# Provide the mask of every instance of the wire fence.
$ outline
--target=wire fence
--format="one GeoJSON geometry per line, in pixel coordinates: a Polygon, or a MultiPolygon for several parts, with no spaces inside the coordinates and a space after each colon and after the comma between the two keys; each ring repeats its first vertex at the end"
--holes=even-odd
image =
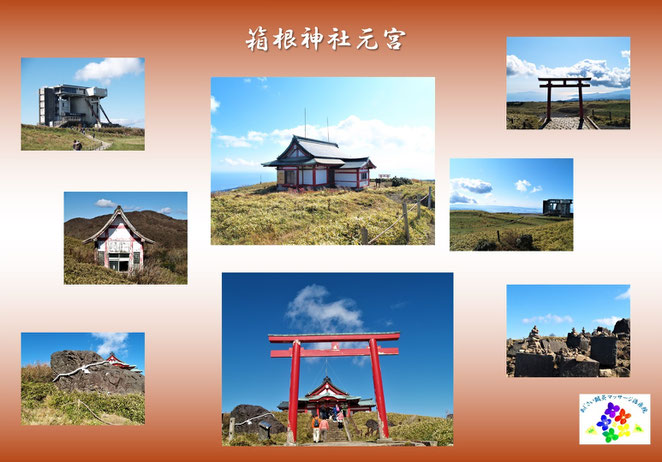
{"type": "Polygon", "coordinates": [[[421,212],[421,203],[426,202],[428,208],[432,208],[432,187],[429,187],[428,194],[421,198],[417,198],[415,202],[409,207],[404,199],[402,203],[403,212],[394,222],[371,239],[368,239],[368,233],[367,228],[363,227],[361,229],[361,245],[373,245],[376,241],[400,222],[403,221],[403,230],[405,238],[405,243],[409,244],[410,239],[409,228],[409,221],[408,214],[415,209],[417,209],[417,218],[420,218],[421,212]]]}

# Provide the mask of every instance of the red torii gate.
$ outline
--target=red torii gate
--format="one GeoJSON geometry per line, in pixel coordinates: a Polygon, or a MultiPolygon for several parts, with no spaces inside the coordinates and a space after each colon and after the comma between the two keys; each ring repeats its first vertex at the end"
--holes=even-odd
{"type": "Polygon", "coordinates": [[[580,111],[579,116],[580,120],[584,120],[582,87],[590,87],[590,84],[584,84],[583,81],[590,81],[591,77],[580,78],[582,77],[569,77],[567,78],[537,78],[541,82],[545,81],[545,84],[540,83],[540,88],[547,88],[547,104],[546,121],[551,121],[551,94],[552,88],[561,88],[574,87],[578,88],[578,98],[580,111]],[[578,83],[568,84],[568,81],[575,81],[578,83]],[[554,81],[561,81],[564,83],[554,83],[554,81]]]}
{"type": "Polygon", "coordinates": [[[288,428],[287,443],[296,445],[297,437],[297,421],[300,367],[300,358],[313,357],[337,357],[370,356],[371,360],[376,403],[378,412],[379,433],[380,439],[389,439],[388,426],[379,358],[380,355],[399,355],[399,348],[383,348],[377,345],[377,341],[399,340],[400,332],[376,332],[372,333],[309,334],[287,335],[268,334],[270,343],[291,343],[292,347],[287,350],[271,350],[271,358],[292,358],[288,415],[288,428]],[[327,343],[331,343],[331,349],[308,350],[301,347],[301,343],[327,343]],[[339,342],[368,342],[368,348],[340,348],[339,342]]]}

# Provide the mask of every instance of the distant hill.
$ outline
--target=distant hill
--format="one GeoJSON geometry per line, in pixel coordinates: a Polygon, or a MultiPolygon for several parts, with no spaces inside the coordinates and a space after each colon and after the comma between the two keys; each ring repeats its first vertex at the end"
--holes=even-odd
{"type": "MultiPolygon", "coordinates": [[[[148,238],[154,240],[156,244],[170,249],[187,247],[187,220],[179,220],[157,212],[151,211],[138,211],[136,212],[125,212],[126,216],[139,232],[148,238]]],[[[83,240],[93,235],[111,218],[112,214],[108,214],[89,219],[83,218],[74,218],[64,223],[64,235],[78,239],[83,240]]]]}
{"type": "MultiPolygon", "coordinates": [[[[630,100],[630,90],[628,89],[610,92],[598,93],[584,93],[583,97],[584,101],[609,100],[630,100]]],[[[536,91],[530,91],[526,92],[507,93],[507,102],[542,102],[546,101],[546,94],[536,91]]],[[[578,97],[574,97],[567,99],[554,98],[554,92],[552,95],[554,101],[578,101],[578,97]]]]}

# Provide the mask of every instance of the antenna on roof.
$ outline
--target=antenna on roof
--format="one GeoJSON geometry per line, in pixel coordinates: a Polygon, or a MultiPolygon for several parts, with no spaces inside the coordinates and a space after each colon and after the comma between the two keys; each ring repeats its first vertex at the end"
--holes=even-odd
{"type": "Polygon", "coordinates": [[[327,142],[330,142],[329,131],[328,115],[327,117],[327,142]]]}
{"type": "Polygon", "coordinates": [[[307,115],[306,112],[306,108],[304,108],[304,137],[307,137],[306,133],[307,125],[306,119],[307,115]]]}

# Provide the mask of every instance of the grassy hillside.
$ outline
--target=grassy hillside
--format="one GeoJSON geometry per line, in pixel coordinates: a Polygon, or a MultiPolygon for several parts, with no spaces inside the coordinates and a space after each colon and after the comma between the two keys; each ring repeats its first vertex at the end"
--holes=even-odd
{"type": "Polygon", "coordinates": [[[116,395],[105,395],[100,393],[86,392],[68,392],[60,391],[51,381],[54,375],[47,364],[38,364],[21,368],[21,425],[106,425],[94,417],[92,413],[80,403],[84,403],[102,419],[110,424],[119,425],[140,425],[145,423],[145,414],[144,395],[140,394],[116,395]]]}
{"type": "Polygon", "coordinates": [[[96,140],[92,140],[83,135],[77,128],[55,128],[32,125],[21,125],[21,149],[30,151],[47,150],[72,151],[73,140],[78,140],[82,143],[84,151],[93,150],[101,146],[101,141],[112,143],[109,150],[144,150],[144,129],[121,127],[93,129],[87,129],[88,134],[95,133],[96,140]]]}
{"type": "Polygon", "coordinates": [[[65,284],[187,284],[187,220],[178,220],[153,211],[125,213],[130,222],[145,236],[155,241],[155,244],[147,244],[145,252],[145,268],[142,272],[129,275],[124,275],[95,264],[93,243],[82,244],[82,241],[95,233],[110,219],[111,215],[104,215],[90,219],[78,218],[67,221],[64,225],[64,276],[65,284]]]}
{"type": "MultiPolygon", "coordinates": [[[[453,418],[432,417],[394,413],[387,413],[389,424],[390,437],[396,441],[436,441],[438,445],[445,446],[453,444],[453,418]]],[[[223,414],[223,444],[235,446],[282,445],[286,442],[286,432],[273,435],[271,441],[259,442],[256,434],[238,434],[232,442],[227,441],[229,422],[229,414],[223,414]]],[[[371,419],[377,421],[377,412],[359,412],[352,415],[351,420],[347,422],[352,441],[361,442],[377,441],[378,435],[374,434],[368,435],[366,422],[371,419]]],[[[311,416],[307,414],[299,414],[297,422],[298,433],[297,438],[299,444],[313,443],[311,423],[311,416]]],[[[273,412],[274,417],[287,427],[288,423],[288,416],[286,412],[273,412]]]]}
{"type": "MultiPolygon", "coordinates": [[[[584,112],[602,129],[617,128],[630,128],[630,100],[602,100],[600,101],[584,101],[584,112]],[[611,111],[611,120],[609,115],[611,111]]],[[[546,112],[546,102],[507,102],[507,129],[536,129],[541,128],[546,112]]],[[[577,101],[566,102],[552,101],[552,116],[578,116],[579,106],[577,101]]]]}
{"type": "Polygon", "coordinates": [[[546,250],[573,251],[573,219],[533,215],[526,215],[507,213],[490,213],[481,211],[465,210],[452,210],[450,214],[450,250],[473,250],[481,240],[493,241],[496,246],[496,250],[516,250],[515,243],[517,237],[523,234],[531,234],[533,238],[533,245],[538,250],[546,250]],[[501,242],[497,242],[497,229],[500,233],[501,242]]]}
{"type": "MultiPolygon", "coordinates": [[[[300,193],[276,192],[275,183],[250,186],[227,192],[213,193],[211,200],[211,242],[216,245],[239,244],[251,244],[346,245],[359,244],[361,239],[360,228],[367,227],[369,240],[376,236],[394,222],[402,213],[402,199],[414,203],[417,195],[423,198],[428,192],[428,187],[432,186],[434,199],[434,183],[416,182],[410,185],[361,191],[331,190],[309,191],[300,193]]],[[[409,213],[410,227],[410,244],[434,244],[434,210],[421,206],[421,217],[417,220],[415,211],[409,213]]],[[[375,244],[405,244],[402,220],[377,240],[375,244]]]]}

